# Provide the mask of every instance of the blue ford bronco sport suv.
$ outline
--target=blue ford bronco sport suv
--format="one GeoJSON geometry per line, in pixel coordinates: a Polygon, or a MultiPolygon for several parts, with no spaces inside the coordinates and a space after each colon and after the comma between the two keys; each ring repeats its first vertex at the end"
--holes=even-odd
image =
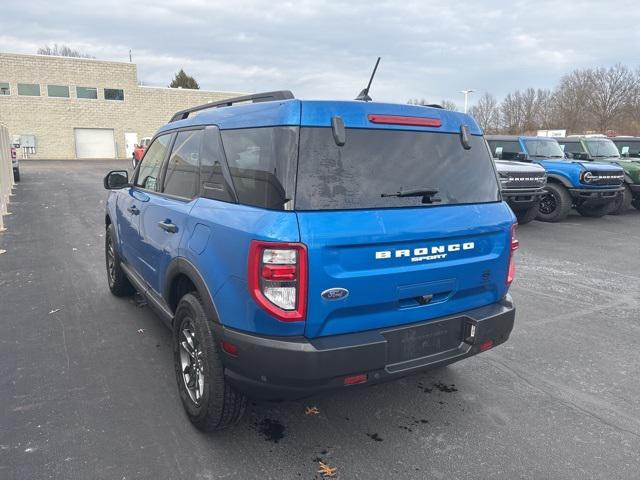
{"type": "Polygon", "coordinates": [[[621,168],[614,165],[565,158],[565,154],[555,138],[499,135],[492,135],[486,137],[492,153],[497,159],[515,159],[531,161],[540,164],[547,172],[547,193],[543,197],[539,206],[538,221],[557,222],[566,218],[573,206],[582,216],[599,217],[608,214],[617,198],[623,190],[622,183],[624,176],[621,168]]]}
{"type": "Polygon", "coordinates": [[[497,173],[477,123],[467,115],[436,108],[357,101],[300,101],[287,91],[241,97],[180,112],[156,134],[130,180],[127,171],[111,171],[103,181],[110,193],[106,205],[106,261],[109,288],[118,297],[140,291],[173,331],[176,376],[181,399],[190,420],[201,430],[215,430],[236,422],[244,411],[247,395],[273,399],[302,397],[316,392],[376,383],[455,362],[505,342],[514,326],[515,309],[508,291],[514,274],[515,216],[501,199],[497,173]]]}

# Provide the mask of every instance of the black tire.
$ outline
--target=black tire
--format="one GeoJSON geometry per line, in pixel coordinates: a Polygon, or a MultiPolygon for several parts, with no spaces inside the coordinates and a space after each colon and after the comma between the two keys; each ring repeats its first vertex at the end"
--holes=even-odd
{"type": "Polygon", "coordinates": [[[632,206],[637,209],[640,210],[640,195],[636,196],[635,196],[632,201],[632,206]]]}
{"type": "Polygon", "coordinates": [[[192,292],[183,296],[178,305],[174,319],[174,363],[179,393],[186,413],[193,425],[203,431],[215,431],[238,423],[244,415],[247,401],[245,396],[234,389],[225,379],[219,343],[215,340],[212,325],[212,319],[208,319],[199,297],[192,292]]]}
{"type": "Polygon", "coordinates": [[[606,204],[590,205],[581,205],[576,207],[576,210],[583,216],[588,217],[592,217],[597,218],[602,217],[610,213],[612,207],[612,203],[604,203],[606,204]]]}
{"type": "Polygon", "coordinates": [[[517,218],[519,224],[522,225],[529,223],[535,219],[539,213],[538,203],[526,210],[522,210],[514,212],[517,218]]]}
{"type": "Polygon", "coordinates": [[[617,196],[614,202],[612,202],[612,207],[608,214],[614,215],[618,215],[623,213],[631,207],[633,199],[633,195],[628,185],[627,184],[623,184],[624,189],[622,193],[617,196]]]}
{"type": "Polygon", "coordinates": [[[20,182],[20,173],[19,168],[13,170],[14,182],[20,182]]]}
{"type": "Polygon", "coordinates": [[[546,187],[547,193],[541,200],[539,207],[539,211],[536,219],[545,222],[558,222],[564,220],[568,215],[571,209],[573,203],[570,194],[562,184],[550,183],[546,187]]]}
{"type": "Polygon", "coordinates": [[[135,294],[135,289],[127,277],[121,266],[121,260],[115,246],[115,241],[114,228],[111,223],[106,229],[105,240],[105,256],[108,284],[113,295],[120,297],[129,296],[135,294]]]}

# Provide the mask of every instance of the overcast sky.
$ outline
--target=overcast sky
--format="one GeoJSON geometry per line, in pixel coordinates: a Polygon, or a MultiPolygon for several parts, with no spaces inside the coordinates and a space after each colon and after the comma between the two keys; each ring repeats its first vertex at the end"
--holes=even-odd
{"type": "Polygon", "coordinates": [[[365,85],[377,55],[383,58],[370,94],[376,100],[405,102],[411,98],[424,98],[435,102],[446,98],[462,105],[460,90],[489,91],[500,97],[517,88],[552,87],[563,74],[577,67],[608,66],[620,61],[636,69],[640,63],[640,9],[637,1],[526,1],[506,2],[497,0],[419,1],[406,0],[386,1],[342,1],[196,0],[149,1],[3,0],[0,18],[0,52],[33,53],[43,44],[66,44],[101,59],[128,61],[129,48],[138,67],[139,79],[147,84],[166,86],[180,67],[196,78],[202,89],[249,92],[288,88],[301,98],[353,98],[365,85]]]}

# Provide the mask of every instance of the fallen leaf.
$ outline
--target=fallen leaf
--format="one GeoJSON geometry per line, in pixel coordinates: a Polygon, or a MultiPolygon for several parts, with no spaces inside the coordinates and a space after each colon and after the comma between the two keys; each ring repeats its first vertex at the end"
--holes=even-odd
{"type": "Polygon", "coordinates": [[[320,470],[319,468],[318,473],[321,473],[323,477],[333,477],[336,475],[337,471],[337,467],[331,467],[328,465],[320,461],[319,464],[320,470]]]}
{"type": "Polygon", "coordinates": [[[52,314],[56,313],[61,310],[59,307],[58,309],[54,309],[49,312],[49,314],[52,314]]]}
{"type": "Polygon", "coordinates": [[[305,414],[308,415],[316,415],[320,413],[319,409],[315,406],[311,407],[306,407],[305,410],[305,414]]]}

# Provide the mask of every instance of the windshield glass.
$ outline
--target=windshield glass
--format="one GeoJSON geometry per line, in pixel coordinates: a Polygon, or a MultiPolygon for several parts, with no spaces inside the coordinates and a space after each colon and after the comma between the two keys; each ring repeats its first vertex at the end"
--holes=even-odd
{"type": "Polygon", "coordinates": [[[617,148],[614,143],[610,140],[606,139],[600,139],[596,140],[588,139],[584,141],[589,152],[591,156],[595,158],[612,157],[619,157],[619,153],[617,148]]]}
{"type": "Polygon", "coordinates": [[[462,145],[459,134],[418,132],[390,130],[347,129],[345,146],[336,146],[331,128],[302,128],[300,132],[300,145],[295,206],[298,210],[356,209],[430,206],[495,202],[500,200],[499,189],[492,160],[482,136],[470,136],[471,149],[465,150],[462,145]],[[412,192],[411,196],[396,196],[398,192],[412,192]]]}
{"type": "Polygon", "coordinates": [[[615,140],[614,142],[618,148],[621,154],[628,154],[629,157],[636,158],[640,158],[640,141],[636,140],[629,141],[627,140],[615,140]]]}
{"type": "Polygon", "coordinates": [[[561,147],[556,140],[525,140],[525,143],[529,156],[535,158],[564,158],[564,154],[561,147]]]}

